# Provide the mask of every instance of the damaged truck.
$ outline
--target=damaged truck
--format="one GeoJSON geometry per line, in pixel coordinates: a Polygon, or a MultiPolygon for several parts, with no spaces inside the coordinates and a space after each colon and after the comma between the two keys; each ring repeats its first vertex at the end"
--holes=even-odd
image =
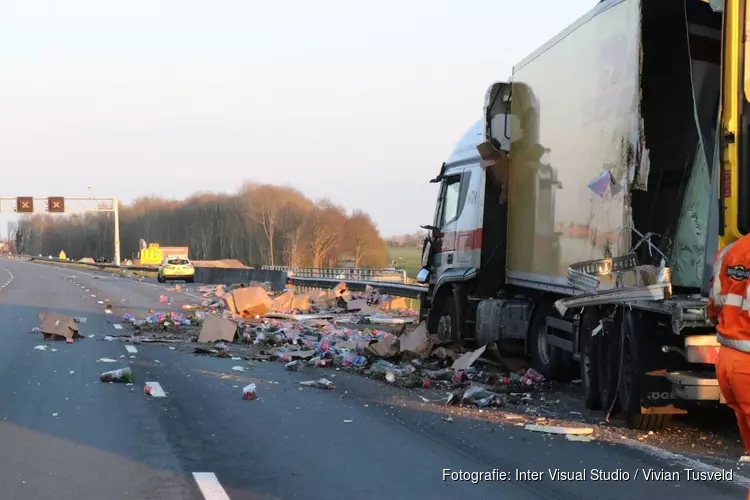
{"type": "Polygon", "coordinates": [[[482,345],[523,347],[534,368],[555,380],[581,379],[587,407],[621,415],[632,429],[656,430],[696,405],[718,405],[722,402],[714,367],[718,347],[714,327],[705,314],[714,256],[719,249],[750,231],[750,81],[745,70],[747,12],[744,0],[606,0],[513,68],[511,81],[493,84],[487,92],[483,119],[467,132],[432,182],[441,184],[435,216],[424,244],[419,282],[429,284],[421,313],[430,331],[446,341],[473,340],[482,345]]]}

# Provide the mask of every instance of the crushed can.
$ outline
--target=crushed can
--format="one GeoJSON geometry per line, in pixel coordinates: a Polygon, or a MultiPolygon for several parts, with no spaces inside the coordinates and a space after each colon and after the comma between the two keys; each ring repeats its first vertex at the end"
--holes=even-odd
{"type": "Polygon", "coordinates": [[[288,371],[299,371],[301,367],[301,364],[297,361],[292,361],[285,364],[285,369],[288,371]]]}
{"type": "Polygon", "coordinates": [[[317,381],[316,382],[316,387],[323,389],[326,389],[331,390],[335,388],[335,384],[331,381],[325,378],[322,378],[317,381]]]}

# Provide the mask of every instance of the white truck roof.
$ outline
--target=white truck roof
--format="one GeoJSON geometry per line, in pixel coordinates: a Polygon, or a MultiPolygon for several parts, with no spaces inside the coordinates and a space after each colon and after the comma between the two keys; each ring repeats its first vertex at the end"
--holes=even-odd
{"type": "Polygon", "coordinates": [[[484,124],[483,120],[479,120],[473,124],[456,145],[453,150],[446,163],[446,167],[450,167],[455,163],[460,163],[464,164],[473,160],[480,161],[481,159],[476,147],[484,141],[484,132],[483,130],[484,124]]]}

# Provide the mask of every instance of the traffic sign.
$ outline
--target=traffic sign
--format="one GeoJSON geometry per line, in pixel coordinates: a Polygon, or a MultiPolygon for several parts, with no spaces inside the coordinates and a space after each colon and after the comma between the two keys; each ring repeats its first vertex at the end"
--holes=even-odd
{"type": "Polygon", "coordinates": [[[52,213],[63,213],[65,210],[65,206],[64,197],[48,197],[48,211],[52,213]]]}
{"type": "Polygon", "coordinates": [[[16,212],[21,213],[33,213],[34,209],[33,205],[33,197],[16,197],[16,212]]]}

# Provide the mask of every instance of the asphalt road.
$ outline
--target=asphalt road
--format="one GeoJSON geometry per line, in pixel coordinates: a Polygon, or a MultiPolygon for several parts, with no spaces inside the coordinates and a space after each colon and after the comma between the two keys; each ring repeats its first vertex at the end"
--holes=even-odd
{"type": "Polygon", "coordinates": [[[261,363],[240,374],[230,368],[244,362],[197,356],[155,345],[138,345],[136,354],[127,351],[125,342],[101,340],[105,335],[119,333],[115,328],[124,313],[143,315],[147,309],[167,310],[195,300],[190,293],[167,291],[168,286],[75,269],[0,258],[0,321],[3,336],[0,350],[0,430],[0,497],[10,499],[234,499],[324,499],[337,498],[412,499],[416,498],[595,499],[655,498],[678,495],[682,499],[740,499],[748,495],[742,480],[687,481],[685,467],[713,470],[672,455],[602,442],[581,443],[529,432],[511,423],[490,422],[473,414],[446,422],[440,406],[422,403],[412,395],[345,372],[325,372],[338,386],[332,391],[299,388],[298,382],[312,377],[309,372],[286,372],[280,363],[261,363]],[[28,333],[38,324],[37,314],[45,309],[86,318],[80,333],[97,336],[70,344],[43,341],[40,335],[28,333]],[[129,365],[137,378],[133,386],[99,383],[100,372],[129,365]],[[447,472],[492,472],[501,480],[457,481],[443,476],[447,472]],[[644,471],[680,471],[679,480],[645,480],[644,471]],[[587,481],[551,479],[553,470],[587,473],[587,481]],[[145,381],[159,382],[167,397],[155,398],[142,394],[145,381]],[[241,399],[241,387],[252,381],[258,385],[259,401],[241,399]],[[542,478],[517,479],[517,470],[544,473],[542,478]],[[158,303],[160,294],[175,298],[168,307],[158,303]],[[106,314],[101,300],[114,304],[113,314],[106,314]],[[96,362],[101,358],[115,358],[116,363],[96,362]],[[33,349],[46,343],[47,350],[33,349]]]}

